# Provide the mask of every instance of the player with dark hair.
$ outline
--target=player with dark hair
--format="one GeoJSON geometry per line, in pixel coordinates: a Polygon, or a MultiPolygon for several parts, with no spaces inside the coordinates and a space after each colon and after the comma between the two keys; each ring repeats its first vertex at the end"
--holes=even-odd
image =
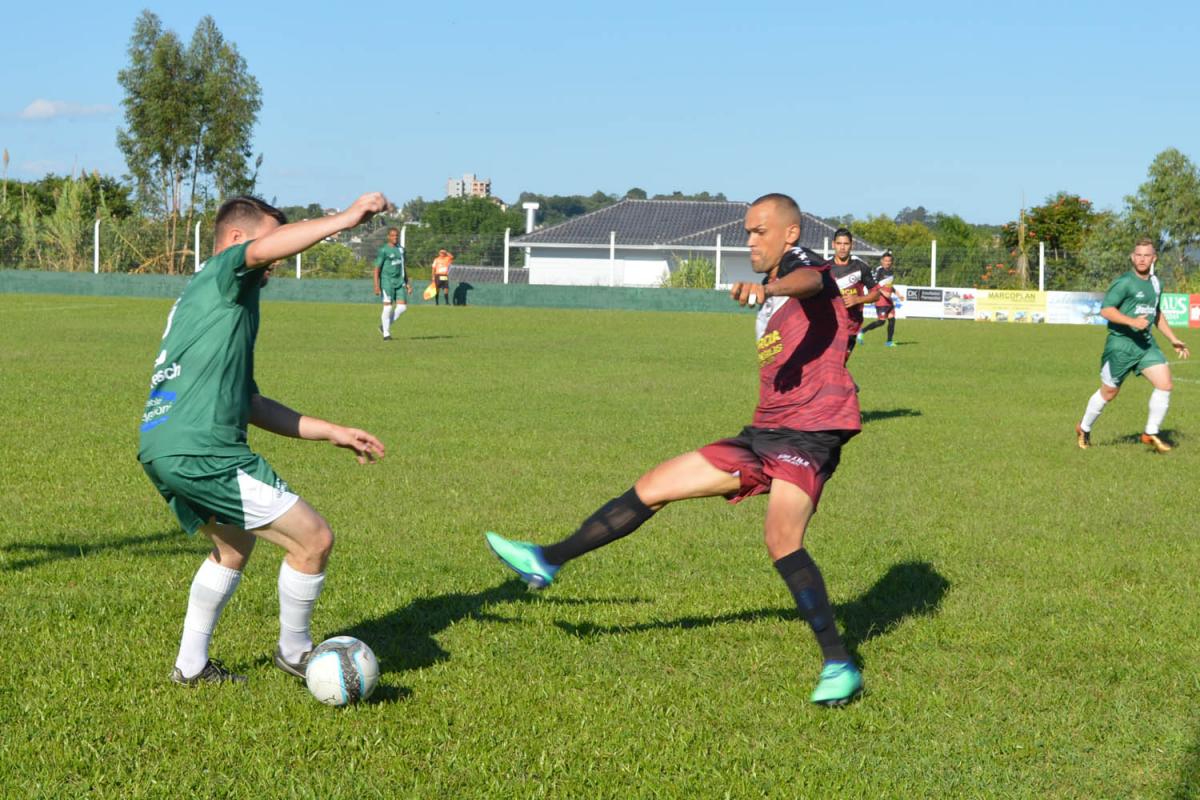
{"type": "Polygon", "coordinates": [[[1170,368],[1152,333],[1154,326],[1167,338],[1180,358],[1185,359],[1190,355],[1188,348],[1174,333],[1160,310],[1161,286],[1152,269],[1157,254],[1152,239],[1144,238],[1138,241],[1130,255],[1134,267],[1120,276],[1110,285],[1103,299],[1100,315],[1108,321],[1108,331],[1101,359],[1100,387],[1089,399],[1083,418],[1076,428],[1077,444],[1080,449],[1090,448],[1090,431],[1107,403],[1116,397],[1125,378],[1132,373],[1145,376],[1152,386],[1147,422],[1140,440],[1157,453],[1167,453],[1173,448],[1159,436],[1161,424],[1169,407],[1170,393],[1173,387],[1170,368]]]}
{"type": "Polygon", "coordinates": [[[391,340],[391,326],[407,309],[405,294],[411,294],[412,288],[405,267],[405,249],[399,245],[399,228],[392,227],[387,230],[387,243],[379,248],[374,264],[374,294],[382,297],[383,305],[380,328],[384,340],[391,340]]]}
{"type": "Polygon", "coordinates": [[[895,316],[898,297],[895,292],[893,265],[893,257],[890,252],[886,252],[882,255],[880,265],[875,269],[874,278],[879,290],[878,296],[875,303],[876,320],[862,329],[857,338],[858,343],[862,343],[864,334],[887,323],[887,337],[886,346],[894,347],[895,316]]]}
{"type": "Polygon", "coordinates": [[[804,536],[825,484],[838,466],[842,446],[862,429],[856,391],[846,367],[848,317],[846,307],[823,257],[798,246],[802,217],[794,199],[774,193],[757,199],[747,211],[745,222],[752,269],[765,276],[763,283],[734,283],[730,294],[740,305],[763,303],[755,321],[761,392],[752,425],[733,438],[721,440],[662,463],[640,477],[628,491],[597,509],[572,536],[545,548],[487,533],[487,541],[497,556],[534,589],[549,586],[566,562],[632,533],[669,502],[721,495],[735,503],[751,496],[770,492],[764,528],[767,551],[819,644],[825,662],[811,700],[824,706],[850,702],[862,689],[862,679],[841,638],[821,573],[804,545],[804,536]]]}
{"type": "Polygon", "coordinates": [[[138,458],[145,472],[189,535],[201,531],[214,545],[192,581],[180,648],[170,680],[183,685],[246,681],[207,656],[210,640],[221,612],[235,590],[257,539],[265,539],[287,551],[279,572],[280,635],[273,663],[288,674],[302,678],[311,647],[310,618],[323,586],[325,566],[333,544],[333,534],[324,518],[292,491],[263,458],[248,449],[247,425],[290,437],[325,441],[353,451],[361,464],[384,456],[384,445],[370,433],[301,414],[261,394],[254,378],[254,347],[259,325],[259,296],[274,262],[294,255],[333,234],[352,228],[388,206],[382,193],[359,197],[348,209],[336,215],[288,224],[283,213],[255,198],[241,197],[224,202],[217,214],[214,253],[188,283],[169,313],[149,384],[150,391],[142,417],[138,458]]]}
{"type": "Polygon", "coordinates": [[[837,284],[847,308],[849,320],[847,359],[852,352],[857,341],[861,340],[860,332],[863,322],[863,306],[869,303],[873,303],[879,298],[880,293],[869,266],[856,256],[852,256],[853,238],[849,229],[843,227],[835,231],[833,242],[834,257],[828,262],[831,274],[837,284]]]}

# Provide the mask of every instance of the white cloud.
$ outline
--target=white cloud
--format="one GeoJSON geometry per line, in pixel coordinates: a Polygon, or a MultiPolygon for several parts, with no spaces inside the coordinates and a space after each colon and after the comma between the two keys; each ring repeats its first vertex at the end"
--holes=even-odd
{"type": "Polygon", "coordinates": [[[33,101],[18,115],[21,119],[38,121],[62,117],[74,117],[91,116],[111,113],[115,109],[111,106],[102,104],[94,105],[85,105],[63,101],[38,98],[33,101]]]}

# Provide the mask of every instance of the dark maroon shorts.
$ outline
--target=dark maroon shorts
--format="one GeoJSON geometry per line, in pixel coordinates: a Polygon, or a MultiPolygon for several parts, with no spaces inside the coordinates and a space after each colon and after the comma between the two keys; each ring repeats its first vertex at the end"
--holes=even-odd
{"type": "Polygon", "coordinates": [[[777,479],[796,485],[810,497],[815,509],[825,483],[832,475],[839,463],[841,447],[859,431],[802,431],[787,429],[770,429],[747,426],[735,437],[723,439],[700,448],[699,453],[716,468],[739,476],[741,484],[739,490],[726,496],[733,504],[747,497],[769,492],[772,480],[777,479]]]}

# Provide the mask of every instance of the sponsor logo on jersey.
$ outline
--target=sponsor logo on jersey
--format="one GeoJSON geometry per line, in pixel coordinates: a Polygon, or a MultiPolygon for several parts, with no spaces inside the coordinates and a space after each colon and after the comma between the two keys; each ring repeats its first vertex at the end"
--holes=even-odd
{"type": "Polygon", "coordinates": [[[160,369],[153,373],[150,382],[150,387],[152,390],[156,388],[165,381],[171,380],[180,376],[182,370],[181,366],[178,362],[174,362],[164,369],[160,369]]]}

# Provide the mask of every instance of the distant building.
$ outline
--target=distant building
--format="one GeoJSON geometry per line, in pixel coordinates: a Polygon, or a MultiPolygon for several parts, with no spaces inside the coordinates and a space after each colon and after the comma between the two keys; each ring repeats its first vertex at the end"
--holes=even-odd
{"type": "Polygon", "coordinates": [[[447,182],[447,197],[451,198],[470,197],[486,198],[491,196],[491,179],[478,179],[473,173],[465,173],[461,179],[450,178],[447,182]]]}
{"type": "MultiPolygon", "coordinates": [[[[512,239],[512,245],[527,247],[526,262],[530,284],[597,285],[651,287],[660,285],[666,274],[677,266],[679,260],[700,257],[713,260],[718,266],[721,286],[737,281],[760,281],[751,268],[743,221],[749,206],[748,202],[653,200],[625,199],[615,204],[512,239]]],[[[830,257],[834,227],[810,214],[802,213],[800,244],[830,257]]],[[[853,255],[875,257],[882,255],[882,248],[855,237],[853,255]]]]}

